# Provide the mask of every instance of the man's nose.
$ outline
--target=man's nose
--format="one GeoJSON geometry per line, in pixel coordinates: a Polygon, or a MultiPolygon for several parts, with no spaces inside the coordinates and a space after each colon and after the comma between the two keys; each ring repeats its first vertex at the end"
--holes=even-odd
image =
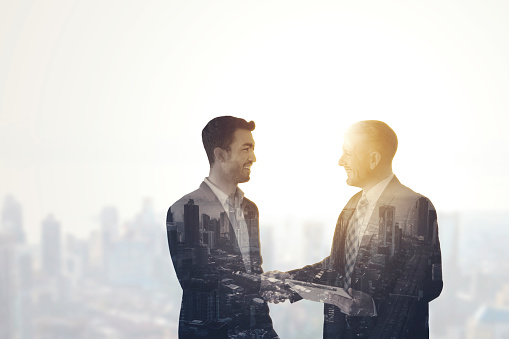
{"type": "Polygon", "coordinates": [[[344,159],[344,155],[342,154],[338,162],[339,167],[340,166],[344,166],[345,164],[344,159]]]}
{"type": "Polygon", "coordinates": [[[254,152],[253,150],[250,154],[249,160],[252,162],[256,162],[256,157],[254,152]]]}

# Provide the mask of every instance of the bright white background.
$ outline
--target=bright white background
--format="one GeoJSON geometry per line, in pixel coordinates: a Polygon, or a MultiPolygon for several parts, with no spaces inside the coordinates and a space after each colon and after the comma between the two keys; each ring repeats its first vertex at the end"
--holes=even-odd
{"type": "MultiPolygon", "coordinates": [[[[40,222],[50,212],[61,222],[64,231],[85,237],[98,226],[97,216],[104,205],[117,206],[122,220],[130,219],[139,210],[144,197],[152,198],[156,211],[162,215],[170,204],[199,185],[208,172],[208,164],[201,143],[201,129],[212,117],[229,114],[254,120],[257,162],[252,169],[252,180],[241,187],[261,210],[261,222],[277,230],[279,220],[319,220],[330,227],[330,235],[340,209],[355,190],[346,186],[344,171],[338,166],[343,132],[350,123],[367,118],[386,121],[399,135],[400,145],[393,169],[403,183],[430,198],[439,212],[470,210],[507,210],[509,125],[509,35],[508,4],[501,1],[151,1],[2,0],[0,6],[0,200],[12,193],[23,207],[24,226],[30,242],[39,242],[40,222]]],[[[279,242],[291,254],[305,238],[292,233],[279,242]]],[[[288,262],[289,269],[307,263],[298,259],[288,262]]]]}
{"type": "Polygon", "coordinates": [[[256,122],[255,138],[258,161],[253,168],[252,181],[242,187],[259,206],[263,217],[292,214],[314,216],[332,208],[334,220],[339,206],[354,192],[343,184],[346,176],[338,165],[343,131],[352,121],[375,118],[389,123],[399,135],[400,145],[394,168],[403,183],[430,197],[439,210],[506,209],[509,178],[506,174],[509,118],[509,38],[508,4],[497,2],[419,2],[377,1],[344,2],[204,1],[44,1],[2,1],[0,10],[0,195],[11,193],[22,203],[31,241],[38,239],[38,224],[47,213],[54,213],[68,231],[87,233],[95,225],[94,216],[106,203],[119,207],[121,217],[129,218],[140,207],[142,197],[151,197],[159,211],[196,186],[209,171],[200,136],[202,127],[216,115],[233,114],[256,122]]]}

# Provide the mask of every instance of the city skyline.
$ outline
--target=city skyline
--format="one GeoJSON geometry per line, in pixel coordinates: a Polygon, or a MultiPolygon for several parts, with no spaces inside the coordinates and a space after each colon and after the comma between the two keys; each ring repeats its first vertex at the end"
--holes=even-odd
{"type": "MultiPolygon", "coordinates": [[[[171,261],[165,232],[161,234],[162,238],[158,240],[150,230],[162,227],[142,202],[137,214],[128,223],[132,227],[112,240],[113,226],[119,222],[111,205],[99,211],[105,217],[97,221],[97,228],[91,237],[83,240],[61,231],[61,257],[64,268],[61,274],[48,272],[51,268],[43,268],[42,242],[35,246],[14,240],[18,244],[7,248],[4,236],[0,246],[0,254],[15,253],[19,264],[11,266],[25,279],[20,292],[14,293],[24,305],[18,312],[29,312],[35,321],[41,312],[40,303],[45,303],[53,313],[68,304],[69,300],[82,300],[84,309],[100,311],[93,304],[101,300],[105,303],[99,314],[107,314],[118,308],[111,296],[103,293],[95,295],[90,288],[108,291],[112,288],[119,290],[117,297],[126,298],[131,294],[133,298],[125,312],[140,310],[153,314],[151,320],[140,314],[118,313],[120,318],[130,317],[135,324],[125,329],[147,333],[163,333],[171,338],[171,333],[176,333],[179,306],[170,301],[168,310],[158,314],[142,305],[138,295],[142,295],[147,305],[158,300],[178,300],[179,288],[176,278],[172,273],[171,261]],[[102,239],[117,245],[115,252],[108,254],[110,262],[131,263],[128,267],[119,264],[115,271],[102,258],[106,255],[96,237],[101,234],[102,239]],[[148,253],[142,248],[151,237],[152,242],[162,240],[159,246],[150,246],[150,253],[159,253],[160,257],[145,254],[144,259],[132,262],[127,253],[148,253]],[[164,270],[144,270],[135,268],[145,266],[147,262],[153,262],[164,270]],[[154,286],[155,281],[164,282],[162,287],[154,286]],[[77,293],[77,286],[82,286],[83,292],[77,293]],[[9,248],[18,250],[10,252],[9,248]],[[83,299],[86,294],[89,300],[83,299]]],[[[486,331],[485,322],[502,317],[508,294],[504,286],[509,270],[505,265],[496,270],[497,263],[508,261],[503,240],[509,231],[504,226],[504,215],[487,217],[483,214],[470,214],[465,221],[461,214],[443,214],[440,226],[445,285],[441,297],[430,304],[432,321],[437,323],[431,327],[432,338],[448,338],[454,333],[470,333],[467,331],[486,331]],[[482,259],[472,254],[479,250],[486,250],[488,245],[491,254],[482,259]],[[483,219],[486,225],[477,234],[473,231],[483,219]],[[451,303],[461,305],[453,312],[448,308],[451,303]],[[498,230],[498,237],[492,230],[498,230]]],[[[316,223],[310,223],[323,238],[313,240],[317,247],[309,247],[304,236],[283,242],[277,239],[290,228],[302,236],[310,226],[309,221],[293,222],[289,219],[287,224],[282,224],[277,228],[261,224],[261,239],[265,270],[288,267],[293,268],[301,262],[322,259],[320,251],[327,251],[327,225],[316,223]],[[283,254],[296,246],[295,241],[307,251],[297,251],[290,259],[283,254]]],[[[305,313],[313,308],[308,304],[280,305],[270,310],[278,333],[287,337],[297,337],[296,332],[308,335],[320,330],[320,323],[313,323],[296,331],[289,320],[292,315],[314,317],[313,313],[305,313]]],[[[86,322],[96,319],[93,313],[84,313],[76,306],[63,318],[70,322],[64,328],[74,328],[74,315],[86,322]]],[[[58,213],[51,218],[40,221],[40,228],[45,223],[59,225],[58,213]]],[[[60,327],[47,324],[45,331],[65,331],[60,327]]],[[[86,332],[83,327],[75,328],[90,336],[101,336],[99,332],[86,332]]],[[[22,205],[12,204],[12,199],[7,206],[23,211],[22,205]]],[[[108,316],[104,326],[120,329],[107,322],[115,319],[108,316]]],[[[28,327],[40,334],[40,327],[28,327]]],[[[15,219],[19,219],[19,213],[10,213],[15,219]]],[[[4,222],[0,234],[5,235],[4,222]]],[[[199,218],[203,223],[203,213],[199,218]]],[[[62,230],[61,225],[55,228],[62,230]]]]}

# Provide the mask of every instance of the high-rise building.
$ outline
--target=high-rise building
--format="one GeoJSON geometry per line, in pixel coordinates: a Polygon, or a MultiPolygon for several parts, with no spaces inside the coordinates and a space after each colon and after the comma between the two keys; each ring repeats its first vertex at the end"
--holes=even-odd
{"type": "Polygon", "coordinates": [[[61,264],[62,260],[61,249],[61,225],[51,214],[42,221],[41,245],[42,249],[42,268],[49,276],[59,276],[61,272],[61,264]]]}
{"type": "Polygon", "coordinates": [[[170,250],[174,251],[175,252],[171,253],[172,258],[176,257],[177,253],[176,253],[179,240],[178,237],[178,232],[176,223],[173,220],[173,214],[170,208],[167,213],[167,223],[166,221],[167,233],[168,243],[170,250]]]}
{"type": "Polygon", "coordinates": [[[214,232],[214,243],[217,244],[219,243],[220,235],[220,220],[216,218],[209,220],[209,227],[210,231],[214,232]]]}
{"type": "Polygon", "coordinates": [[[202,214],[202,229],[205,231],[210,231],[209,226],[210,220],[211,220],[210,216],[206,214],[202,214]]]}
{"type": "Polygon", "coordinates": [[[113,247],[118,238],[118,214],[116,208],[112,206],[107,206],[102,209],[100,213],[100,237],[101,257],[102,263],[100,266],[107,268],[107,264],[113,247]]]}
{"type": "Polygon", "coordinates": [[[438,229],[438,228],[436,224],[437,220],[437,214],[436,210],[429,210],[428,217],[428,225],[432,226],[434,226],[429,228],[427,233],[425,237],[425,241],[428,242],[437,243],[436,239],[437,239],[438,234],[435,233],[438,229]]]}
{"type": "Polygon", "coordinates": [[[0,274],[0,338],[14,338],[16,330],[15,321],[15,304],[17,292],[16,283],[16,276],[15,253],[14,246],[11,240],[8,236],[3,236],[0,233],[0,265],[2,274],[0,274]]]}
{"type": "Polygon", "coordinates": [[[379,246],[383,247],[387,247],[389,249],[389,253],[392,258],[395,252],[395,245],[393,240],[395,236],[395,206],[385,205],[379,207],[379,242],[379,246]]]}
{"type": "Polygon", "coordinates": [[[428,230],[429,214],[428,199],[424,197],[420,197],[418,200],[418,218],[417,235],[420,237],[424,237],[425,240],[428,236],[428,230]]]}
{"type": "Polygon", "coordinates": [[[100,226],[103,246],[106,250],[118,237],[118,217],[117,208],[110,206],[103,208],[100,214],[100,226]]]}
{"type": "Polygon", "coordinates": [[[210,253],[210,249],[214,249],[215,247],[215,238],[214,231],[202,231],[202,239],[203,243],[209,250],[210,253]]]}
{"type": "Polygon", "coordinates": [[[25,245],[20,245],[12,234],[2,234],[0,231],[0,338],[19,338],[21,339],[30,338],[31,328],[31,314],[32,304],[29,292],[31,286],[32,258],[28,249],[25,245]]]}
{"type": "Polygon", "coordinates": [[[200,236],[199,227],[199,206],[194,204],[193,199],[190,199],[184,206],[184,227],[185,231],[184,236],[184,241],[189,245],[198,245],[200,236]]]}
{"type": "Polygon", "coordinates": [[[26,239],[22,223],[22,209],[20,203],[14,199],[14,197],[8,194],[5,199],[2,211],[0,226],[0,233],[9,234],[12,240],[16,243],[25,243],[26,239]]]}
{"type": "Polygon", "coordinates": [[[197,279],[191,279],[182,281],[182,284],[186,285],[184,291],[193,295],[191,298],[184,298],[184,303],[182,304],[181,315],[181,320],[190,321],[196,320],[207,321],[217,321],[219,316],[218,280],[214,279],[209,280],[197,279]]]}
{"type": "Polygon", "coordinates": [[[229,235],[229,219],[226,212],[221,212],[220,215],[220,237],[226,237],[226,239],[229,235]]]}
{"type": "Polygon", "coordinates": [[[393,238],[394,239],[393,244],[394,253],[398,253],[401,249],[402,237],[402,228],[399,227],[399,223],[397,222],[396,222],[394,227],[395,231],[393,238]]]}

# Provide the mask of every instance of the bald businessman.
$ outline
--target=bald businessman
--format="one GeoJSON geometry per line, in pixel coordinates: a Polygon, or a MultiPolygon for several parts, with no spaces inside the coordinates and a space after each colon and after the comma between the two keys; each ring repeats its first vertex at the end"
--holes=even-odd
{"type": "MultiPolygon", "coordinates": [[[[276,293],[272,290],[263,292],[267,300],[276,302],[287,297],[294,301],[303,298],[324,303],[324,315],[323,338],[429,338],[429,302],[438,297],[442,290],[441,255],[438,236],[437,215],[433,206],[427,198],[402,185],[392,170],[392,161],[397,149],[398,141],[395,132],[384,122],[373,120],[355,122],[347,131],[344,138],[343,151],[338,163],[346,170],[348,185],[362,189],[351,198],[339,216],[336,226],[330,255],[319,263],[289,272],[266,272],[265,277],[284,279],[291,278],[309,283],[303,287],[293,281],[285,284],[286,292],[276,293]],[[328,286],[333,289],[310,288],[310,283],[328,286]],[[343,290],[349,294],[338,293],[343,290]]],[[[283,287],[277,285],[278,291],[283,287]]]]}

